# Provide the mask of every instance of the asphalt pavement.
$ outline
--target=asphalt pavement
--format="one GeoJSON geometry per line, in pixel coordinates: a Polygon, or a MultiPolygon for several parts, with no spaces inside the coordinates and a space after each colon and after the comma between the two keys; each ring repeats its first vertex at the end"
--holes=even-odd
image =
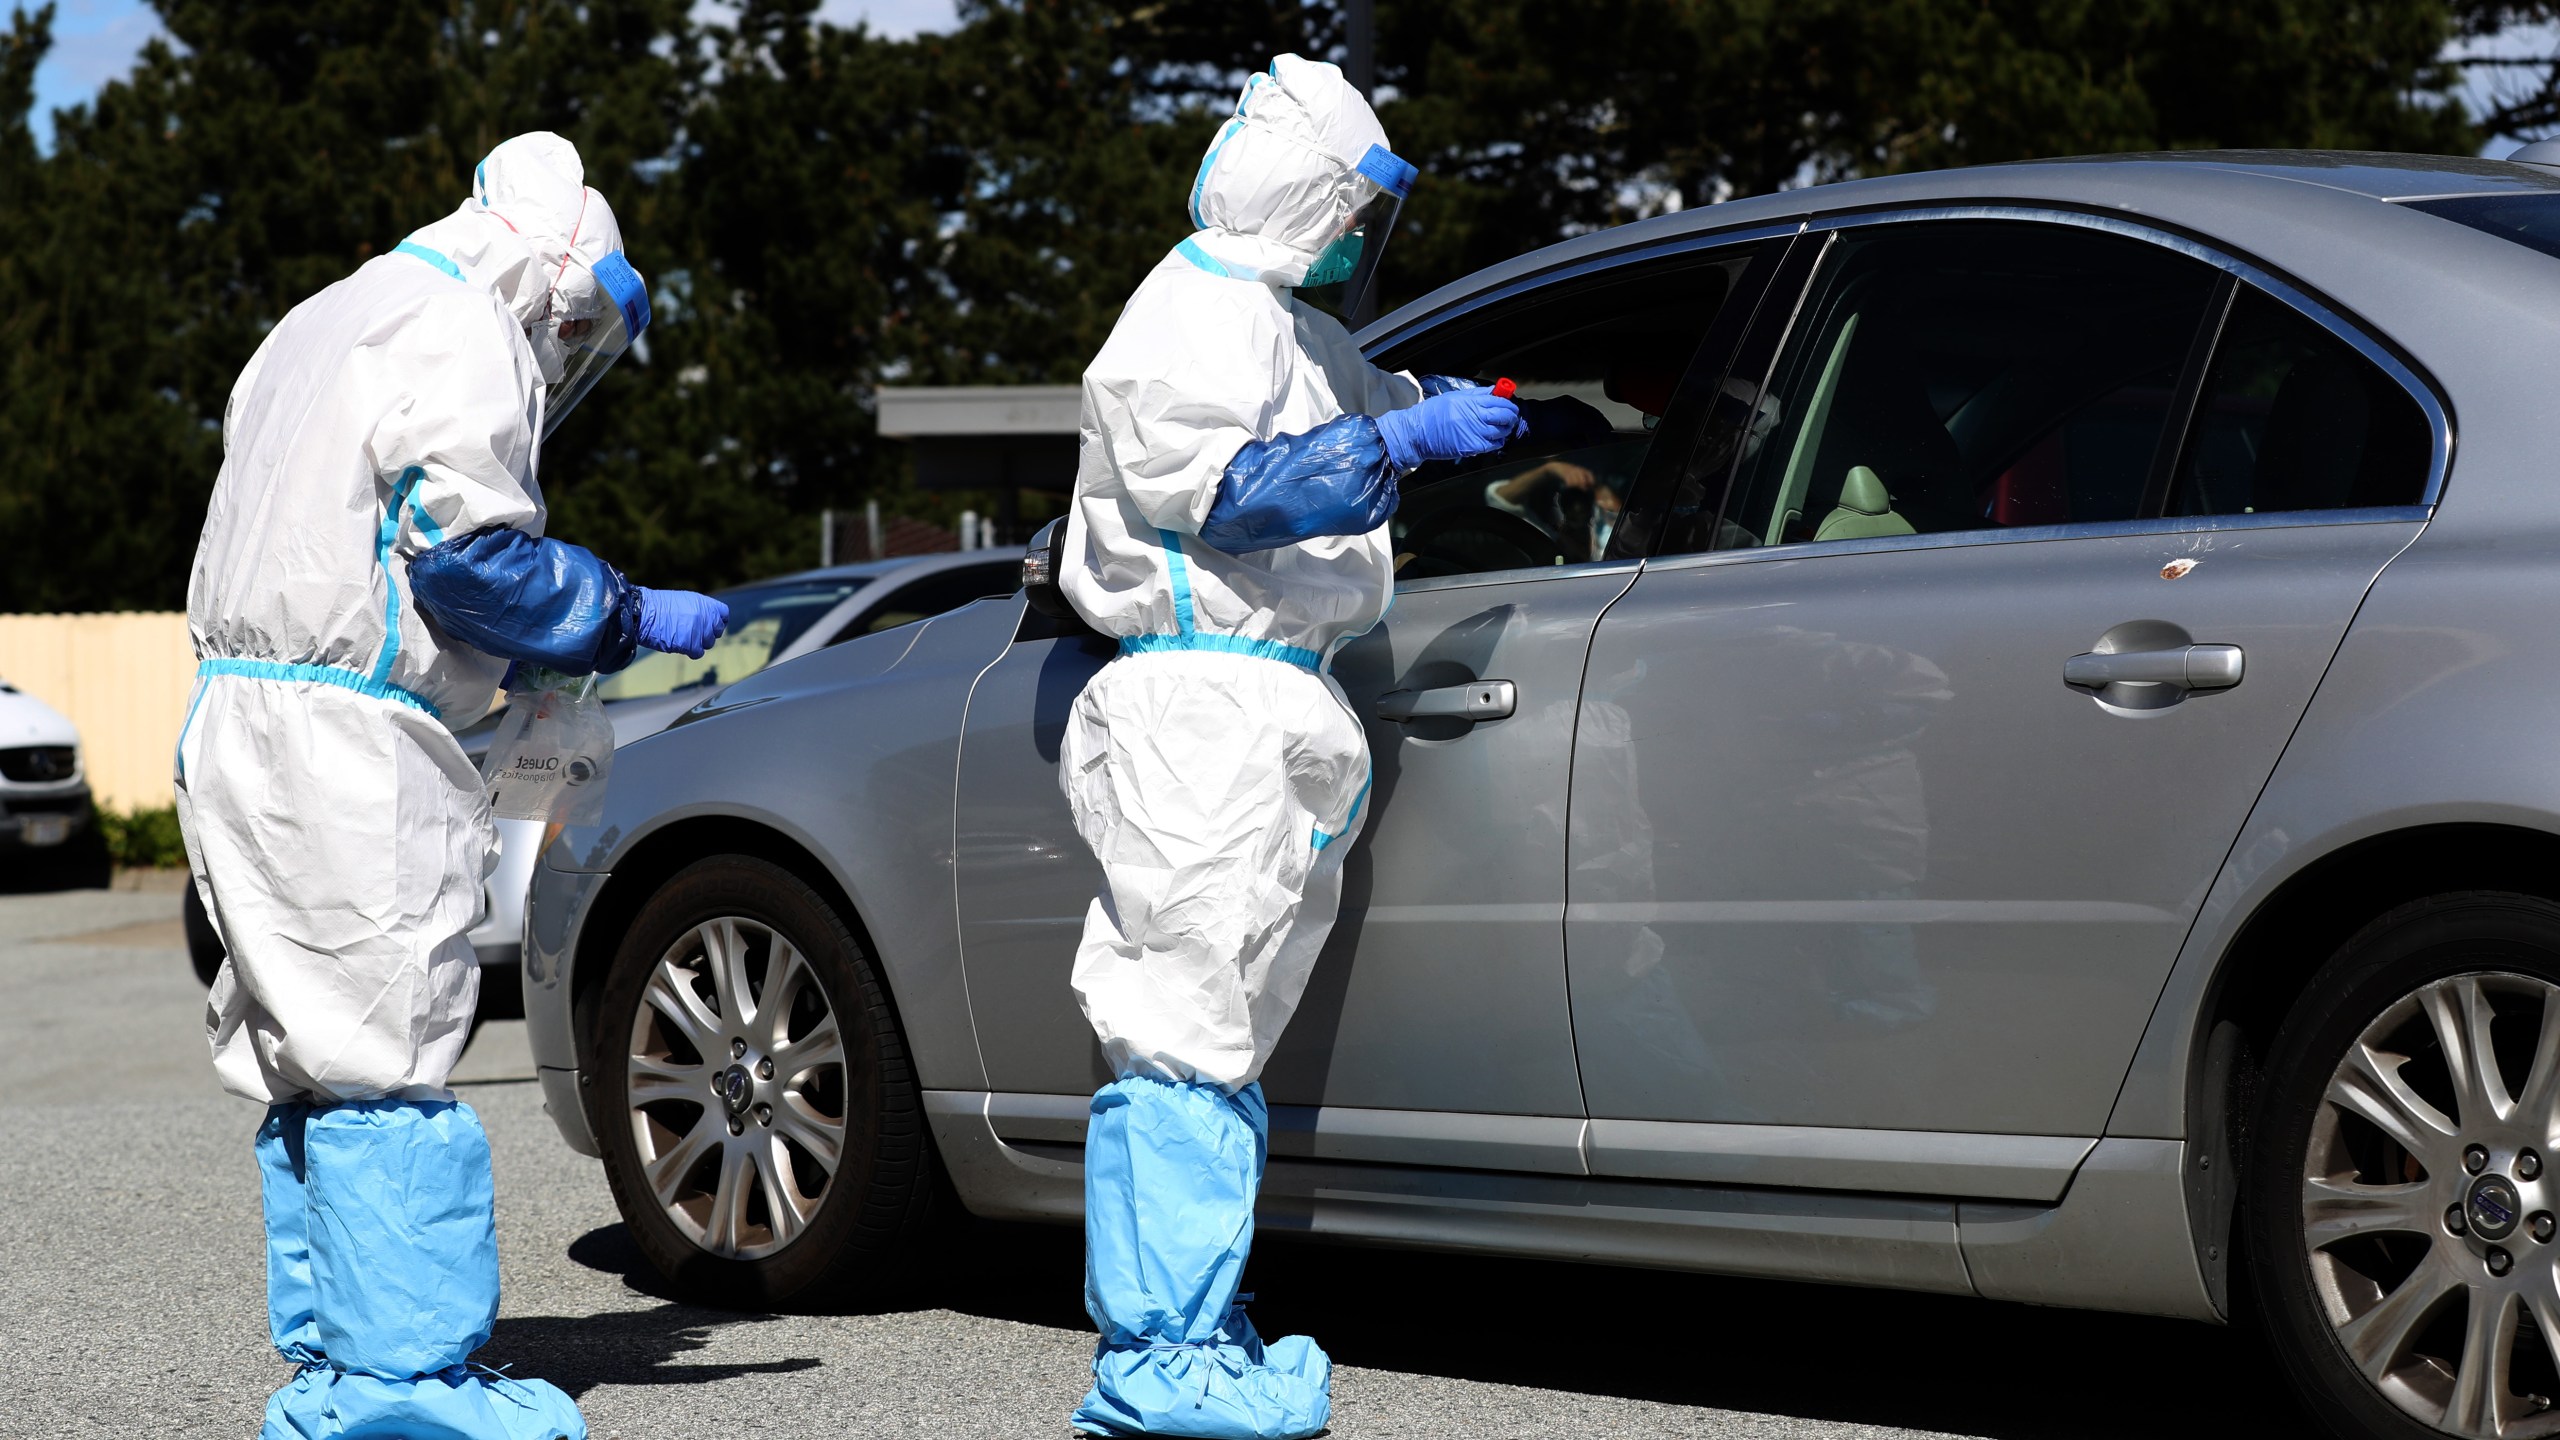
{"type": "MultiPolygon", "coordinates": [[[[1336,1357],[1336,1437],[1610,1436],[1615,1437],[2124,1437],[2298,1434],[2309,1431],[2244,1333],[2196,1325],[1962,1300],[1539,1263],[1265,1242],[1248,1278],[1264,1333],[1312,1332],[1336,1357]]],[[[259,1111],[217,1089],[202,1044],[203,996],[185,962],[175,890],[0,896],[0,1436],[247,1436],[286,1368],[266,1345],[260,1219],[250,1139],[259,1111]]],[[[1079,1238],[1073,1230],[976,1224],[951,1244],[924,1289],[885,1309],[742,1315],[670,1300],[625,1237],[598,1166],[563,1147],[543,1112],[520,1022],[485,1027],[456,1083],[483,1118],[495,1149],[504,1286],[502,1318],[481,1362],[552,1380],[578,1397],[597,1437],[1064,1437],[1092,1343],[1081,1309],[1079,1238]]]]}

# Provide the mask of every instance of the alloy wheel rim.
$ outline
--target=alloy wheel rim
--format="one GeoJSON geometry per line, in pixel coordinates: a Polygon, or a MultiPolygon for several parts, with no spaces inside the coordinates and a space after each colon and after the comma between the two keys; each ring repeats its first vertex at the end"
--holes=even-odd
{"type": "Polygon", "coordinates": [[[2349,1046],[2330,1078],[2313,1123],[2302,1182],[2301,1219],[2314,1296],[2350,1364],[2399,1408],[2433,1428],[2467,1437],[2560,1435],[2560,1178],[2550,1168],[2560,1157],[2560,987],[2522,974],[2487,972],[2449,976],[2418,987],[2381,1012],[2349,1046]]]}
{"type": "Polygon", "coordinates": [[[668,1219],[696,1246],[723,1259],[754,1260],[780,1251],[806,1230],[834,1184],[844,1151],[849,1075],[839,1020],[808,958],[780,932],[748,917],[722,916],[690,928],[662,953],[647,980],[626,1046],[627,1106],[644,1185],[668,1219]]]}

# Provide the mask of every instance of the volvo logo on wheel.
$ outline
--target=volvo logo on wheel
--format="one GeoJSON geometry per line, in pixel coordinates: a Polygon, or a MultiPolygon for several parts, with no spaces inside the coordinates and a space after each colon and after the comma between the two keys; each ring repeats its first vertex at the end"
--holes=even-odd
{"type": "Polygon", "coordinates": [[[2515,1231],[2522,1209],[2520,1195],[2513,1183],[2500,1174],[2483,1175],[2472,1185],[2464,1208],[2473,1232],[2485,1241],[2498,1241],[2515,1231]]]}
{"type": "Polygon", "coordinates": [[[746,1108],[752,1093],[752,1082],[744,1066],[732,1065],[722,1076],[720,1093],[728,1109],[733,1113],[741,1112],[746,1108]]]}

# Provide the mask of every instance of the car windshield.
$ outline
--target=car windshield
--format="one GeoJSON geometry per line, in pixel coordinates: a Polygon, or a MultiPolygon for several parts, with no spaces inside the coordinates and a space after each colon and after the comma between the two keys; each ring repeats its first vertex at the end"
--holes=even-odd
{"type": "Polygon", "coordinates": [[[731,607],[727,632],[698,659],[644,649],[632,665],[602,681],[597,692],[606,701],[646,698],[729,684],[760,671],[819,619],[868,582],[866,578],[854,577],[766,584],[722,592],[716,596],[731,607]]]}
{"type": "Polygon", "coordinates": [[[2560,257],[2560,193],[2533,193],[2462,196],[2405,202],[2409,208],[2447,219],[2549,255],[2560,257]]]}

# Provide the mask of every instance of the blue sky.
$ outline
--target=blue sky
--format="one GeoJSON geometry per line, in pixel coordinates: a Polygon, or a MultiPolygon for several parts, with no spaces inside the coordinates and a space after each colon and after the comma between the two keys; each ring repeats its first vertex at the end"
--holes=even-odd
{"type": "MultiPolygon", "coordinates": [[[[143,45],[160,30],[157,13],[143,0],[57,0],[53,49],[37,72],[33,127],[40,147],[50,150],[52,132],[51,111],[87,102],[109,81],[128,73],[143,45]]],[[[876,33],[901,37],[925,31],[947,30],[956,26],[954,0],[824,0],[820,16],[841,25],[866,19],[876,33]]],[[[697,11],[718,8],[708,0],[697,11]]],[[[13,0],[31,7],[38,0],[13,0]]]]}

